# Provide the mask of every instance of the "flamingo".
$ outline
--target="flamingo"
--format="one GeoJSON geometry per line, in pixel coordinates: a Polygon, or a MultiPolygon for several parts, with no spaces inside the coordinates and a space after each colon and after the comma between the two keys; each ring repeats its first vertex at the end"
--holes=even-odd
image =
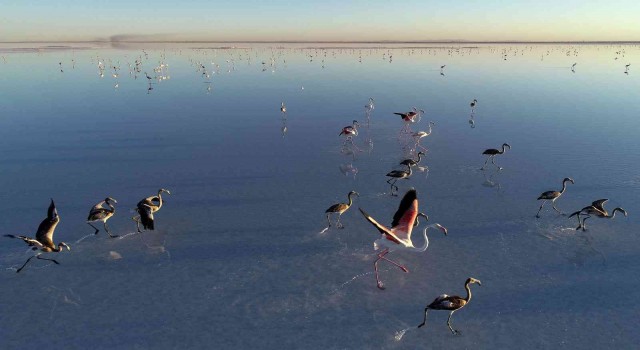
{"type": "Polygon", "coordinates": [[[284,102],[281,102],[281,106],[280,110],[283,114],[285,117],[286,115],[287,110],[285,105],[284,102]]]}
{"type": "Polygon", "coordinates": [[[92,225],[92,222],[101,221],[103,222],[104,228],[108,235],[112,238],[118,237],[118,235],[112,235],[109,230],[106,221],[110,218],[115,214],[115,208],[112,203],[117,204],[116,200],[108,196],[106,199],[94,205],[90,211],[89,215],[87,219],[87,224],[95,229],[95,234],[98,234],[99,229],[92,225]],[[107,204],[110,208],[108,209],[102,207],[103,204],[107,204]]]}
{"type": "Polygon", "coordinates": [[[500,170],[504,169],[503,168],[496,165],[495,162],[495,156],[500,154],[504,154],[506,149],[504,148],[507,147],[511,149],[510,145],[506,143],[504,143],[501,150],[495,149],[488,149],[483,152],[483,155],[488,155],[488,157],[485,162],[481,170],[484,170],[484,168],[487,164],[488,160],[491,159],[493,164],[500,170]]]}
{"type": "Polygon", "coordinates": [[[394,170],[385,175],[388,177],[390,177],[386,182],[391,185],[391,195],[394,196],[398,196],[396,195],[393,190],[395,186],[396,192],[399,188],[394,184],[396,183],[398,179],[407,179],[412,175],[412,171],[411,166],[408,166],[408,171],[400,170],[394,170]]]}
{"type": "Polygon", "coordinates": [[[431,135],[432,131],[432,126],[436,124],[432,121],[429,122],[429,127],[428,131],[419,131],[415,133],[412,134],[412,136],[415,140],[415,146],[414,148],[420,147],[424,150],[426,150],[420,143],[421,139],[430,135],[431,135]]]}
{"type": "Polygon", "coordinates": [[[335,204],[330,207],[325,211],[329,227],[331,227],[330,214],[333,213],[338,213],[338,219],[336,223],[336,227],[340,228],[344,228],[344,225],[340,221],[341,215],[349,209],[352,204],[352,195],[360,196],[357,192],[351,190],[348,194],[348,203],[339,203],[335,204]]]}
{"type": "Polygon", "coordinates": [[[400,165],[404,165],[410,168],[410,167],[418,165],[421,160],[421,156],[426,154],[425,153],[421,151],[417,153],[418,159],[416,160],[409,158],[404,160],[400,162],[400,165]]]}
{"type": "Polygon", "coordinates": [[[160,210],[164,202],[162,198],[162,193],[165,192],[170,195],[170,191],[165,189],[160,189],[157,196],[153,196],[147,197],[138,202],[137,206],[135,210],[139,215],[132,218],[136,223],[138,232],[141,233],[140,226],[141,221],[144,229],[154,230],[154,218],[153,213],[154,213],[160,210]]]}
{"type": "Polygon", "coordinates": [[[382,249],[374,263],[374,267],[377,284],[378,289],[384,289],[384,285],[379,279],[377,263],[381,260],[385,260],[399,268],[405,272],[409,272],[406,267],[385,257],[387,254],[396,250],[406,250],[416,252],[424,252],[428,248],[429,242],[426,231],[430,228],[439,228],[446,236],[448,232],[446,228],[439,224],[428,225],[423,232],[425,242],[422,247],[414,247],[411,237],[413,227],[417,225],[417,220],[418,216],[422,216],[429,220],[426,215],[418,212],[418,203],[416,190],[410,189],[405,195],[401,201],[399,207],[394,216],[392,224],[390,229],[379,223],[368,214],[361,207],[359,209],[366,219],[379,230],[382,236],[374,242],[374,250],[382,249]]]}
{"type": "MultiPolygon", "coordinates": [[[[25,236],[5,235],[5,237],[21,239],[34,250],[40,250],[43,252],[61,252],[63,247],[70,251],[70,247],[65,243],[61,242],[55,245],[53,241],[53,235],[56,227],[60,221],[60,218],[57,212],[53,199],[52,198],[48,210],[47,217],[40,224],[37,230],[35,239],[30,238],[25,236]]],[[[38,253],[27,260],[16,272],[19,273],[34,257],[41,260],[46,260],[54,262],[55,264],[59,264],[56,260],[52,259],[42,258],[39,256],[43,253],[38,253]]]]}
{"type": "Polygon", "coordinates": [[[597,217],[604,218],[613,219],[617,211],[622,212],[625,217],[629,214],[622,208],[618,207],[614,209],[610,215],[604,207],[604,205],[609,199],[600,199],[595,201],[589,206],[582,208],[582,209],[571,214],[569,217],[577,216],[579,224],[576,230],[583,229],[581,230],[586,231],[585,221],[593,215],[597,217]],[[584,215],[585,217],[581,219],[581,215],[584,215]]]}
{"type": "Polygon", "coordinates": [[[349,126],[345,126],[341,131],[339,135],[339,136],[346,135],[348,139],[349,138],[353,136],[357,136],[358,134],[357,127],[359,127],[359,124],[357,120],[353,120],[353,124],[349,126]]]}
{"type": "Polygon", "coordinates": [[[547,200],[551,200],[554,210],[563,215],[565,215],[555,207],[555,201],[563,194],[566,189],[566,183],[569,182],[575,184],[573,179],[567,177],[563,179],[562,185],[562,189],[559,191],[547,191],[541,194],[538,198],[538,200],[544,200],[541,205],[535,218],[540,218],[539,214],[547,200]]]}
{"type": "Polygon", "coordinates": [[[401,132],[408,133],[410,132],[409,124],[418,122],[423,114],[425,113],[424,110],[419,110],[415,107],[413,107],[411,111],[403,113],[394,112],[393,114],[401,116],[402,119],[405,123],[405,125],[401,132]]]}
{"type": "Polygon", "coordinates": [[[457,330],[453,329],[451,325],[451,318],[454,312],[466,306],[471,301],[471,295],[470,284],[476,283],[481,287],[481,281],[471,277],[465,281],[465,288],[467,292],[467,297],[463,298],[459,296],[448,296],[446,293],[439,296],[431,303],[425,307],[424,314],[424,321],[416,327],[420,328],[426,324],[428,309],[438,310],[451,310],[447,322],[447,324],[451,332],[456,335],[461,333],[457,330]]]}
{"type": "Polygon", "coordinates": [[[472,113],[474,111],[478,101],[476,100],[478,99],[474,99],[470,104],[471,109],[472,113]]]}

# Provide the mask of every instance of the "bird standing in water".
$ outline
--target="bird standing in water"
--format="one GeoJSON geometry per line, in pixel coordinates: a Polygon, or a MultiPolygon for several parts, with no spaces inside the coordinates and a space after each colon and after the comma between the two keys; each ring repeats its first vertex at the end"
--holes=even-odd
{"type": "Polygon", "coordinates": [[[351,190],[348,194],[348,203],[339,203],[335,204],[330,207],[325,211],[329,227],[331,227],[330,214],[333,213],[338,213],[338,218],[336,224],[336,228],[344,228],[344,225],[340,221],[341,215],[349,209],[352,204],[352,195],[360,196],[357,192],[351,190]]]}
{"type": "Polygon", "coordinates": [[[547,191],[541,194],[538,198],[538,200],[543,200],[543,201],[535,217],[538,218],[541,216],[539,214],[547,200],[551,200],[554,211],[555,210],[562,215],[565,215],[555,207],[555,201],[563,194],[566,189],[566,183],[568,182],[575,183],[573,179],[569,178],[564,178],[562,184],[562,189],[559,191],[547,191]]]}
{"type": "Polygon", "coordinates": [[[420,328],[426,324],[428,309],[438,310],[447,310],[451,311],[447,320],[447,324],[451,332],[456,335],[461,333],[459,331],[452,328],[451,323],[451,318],[454,312],[466,306],[471,301],[471,295],[470,284],[476,283],[481,287],[481,281],[470,277],[465,281],[465,288],[467,292],[467,297],[463,298],[459,296],[448,296],[447,294],[443,294],[437,297],[432,303],[425,307],[424,314],[424,321],[416,327],[420,328]]]}
{"type": "Polygon", "coordinates": [[[399,207],[394,216],[391,229],[380,224],[362,209],[360,208],[361,212],[368,221],[375,226],[382,235],[379,239],[374,242],[374,249],[377,250],[384,248],[377,256],[374,265],[375,275],[378,289],[384,289],[384,285],[379,279],[377,263],[381,260],[385,260],[407,273],[409,271],[406,267],[396,262],[385,257],[387,254],[396,250],[406,250],[416,252],[424,252],[428,248],[429,242],[426,231],[430,228],[438,228],[447,236],[447,229],[439,224],[433,224],[426,227],[423,233],[425,242],[422,247],[414,247],[411,237],[412,229],[418,224],[417,220],[418,216],[422,216],[429,220],[426,215],[418,212],[418,203],[416,191],[412,189],[407,192],[401,201],[399,207]]]}
{"type": "Polygon", "coordinates": [[[118,204],[116,200],[108,196],[106,199],[94,205],[90,211],[89,215],[87,219],[87,224],[95,229],[95,234],[99,234],[99,229],[94,226],[91,222],[102,221],[103,223],[104,229],[111,238],[115,238],[119,235],[112,235],[109,230],[106,221],[110,218],[115,214],[115,208],[112,204],[118,204]],[[109,209],[103,208],[103,204],[107,204],[109,207],[109,209]]]}
{"type": "MultiPolygon", "coordinates": [[[[40,250],[43,252],[61,252],[63,247],[70,251],[70,247],[65,243],[61,242],[56,245],[53,241],[53,235],[57,225],[60,221],[60,218],[57,212],[53,198],[48,209],[47,216],[40,224],[36,233],[36,238],[34,239],[25,236],[5,235],[5,237],[21,239],[34,250],[40,250]]],[[[16,272],[18,273],[34,258],[51,261],[56,264],[60,264],[56,260],[39,257],[43,253],[38,253],[27,260],[16,272]]]]}
{"type": "Polygon", "coordinates": [[[496,165],[495,162],[495,156],[505,153],[506,149],[505,147],[511,148],[510,144],[504,143],[501,150],[495,149],[489,149],[485,150],[482,154],[484,155],[488,155],[488,157],[485,162],[481,170],[484,170],[485,166],[486,166],[489,159],[493,160],[492,161],[492,164],[496,166],[499,170],[502,170],[503,168],[496,165]]]}

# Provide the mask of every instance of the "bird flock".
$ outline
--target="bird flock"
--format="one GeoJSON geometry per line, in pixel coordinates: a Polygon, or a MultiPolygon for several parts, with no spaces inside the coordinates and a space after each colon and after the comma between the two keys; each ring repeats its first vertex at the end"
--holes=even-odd
{"type": "MultiPolygon", "coordinates": [[[[413,188],[406,191],[400,202],[389,227],[381,223],[363,209],[358,208],[365,220],[375,227],[381,236],[372,243],[377,256],[373,262],[376,287],[385,291],[386,285],[382,282],[378,265],[383,261],[406,273],[410,270],[401,263],[388,257],[391,253],[403,251],[422,253],[429,247],[428,229],[438,229],[444,236],[448,236],[448,229],[440,223],[427,224],[423,230],[423,244],[416,247],[412,239],[412,230],[419,226],[421,217],[428,223],[429,215],[419,211],[417,191],[413,188]]],[[[417,107],[411,107],[408,111],[392,113],[400,118],[402,125],[397,138],[413,156],[399,162],[403,169],[392,169],[385,175],[391,197],[397,197],[400,189],[396,182],[400,180],[411,180],[415,169],[428,172],[428,167],[419,165],[430,151],[421,142],[431,135],[436,124],[429,120],[427,130],[413,130],[412,127],[419,124],[427,112],[417,107]]],[[[16,272],[20,273],[33,258],[60,264],[55,259],[47,258],[42,254],[72,250],[65,242],[54,243],[54,232],[61,220],[52,198],[45,218],[39,225],[33,238],[21,235],[5,234],[7,238],[20,239],[32,249],[36,254],[28,258],[16,272]]],[[[425,306],[423,322],[417,328],[425,326],[429,310],[450,310],[447,325],[452,334],[460,334],[451,324],[452,314],[467,305],[471,299],[471,284],[482,285],[480,280],[470,277],[465,282],[466,297],[441,295],[425,306]]],[[[164,205],[163,194],[172,194],[163,187],[157,194],[143,198],[135,205],[136,216],[131,218],[135,222],[137,233],[155,229],[155,215],[164,205]]],[[[165,53],[161,55],[157,66],[152,69],[155,76],[150,76],[142,64],[148,60],[148,53],[144,51],[132,64],[128,63],[129,75],[136,79],[143,73],[148,85],[147,94],[154,89],[153,85],[171,78],[165,53]]],[[[235,71],[237,62],[253,59],[248,51],[241,51],[238,55],[225,61],[226,68],[211,61],[210,66],[201,59],[189,59],[207,86],[207,92],[211,91],[211,76],[225,70],[229,72],[235,71]]],[[[117,200],[107,197],[90,208],[87,223],[97,235],[101,230],[93,224],[101,222],[105,233],[111,238],[121,237],[109,229],[107,221],[115,215],[117,200]]],[[[592,217],[613,219],[617,212],[628,215],[623,208],[617,207],[609,213],[604,206],[608,199],[599,199],[569,215],[568,219],[576,216],[578,223],[576,230],[586,231],[585,221],[592,217]]],[[[341,218],[353,205],[354,197],[360,197],[360,193],[351,190],[347,195],[347,202],[334,204],[325,210],[328,227],[344,228],[341,218]]],[[[357,120],[352,120],[350,125],[344,126],[337,135],[342,138],[341,152],[352,156],[361,151],[356,142],[361,126],[357,120]]],[[[567,177],[562,180],[562,189],[543,192],[537,199],[543,201],[534,217],[539,218],[545,204],[550,200],[553,209],[560,215],[568,216],[556,207],[556,201],[567,191],[567,184],[576,184],[572,178],[567,177]]],[[[490,162],[499,171],[504,168],[496,164],[496,157],[504,155],[512,146],[504,142],[499,148],[488,148],[480,154],[487,156],[480,170],[484,171],[490,162]]],[[[120,63],[96,57],[99,78],[103,78],[108,68],[116,81],[114,87],[119,88],[120,63]]],[[[262,71],[275,71],[280,63],[286,66],[286,60],[273,52],[270,59],[261,62],[262,71]]],[[[287,133],[288,108],[283,100],[280,107],[282,122],[282,137],[287,133]]],[[[474,97],[469,103],[470,111],[469,125],[474,128],[476,111],[480,102],[474,97]]],[[[310,63],[319,58],[324,69],[327,50],[316,50],[309,53],[310,63]]],[[[375,99],[370,97],[364,107],[368,128],[375,106],[375,99]]],[[[346,175],[355,175],[359,171],[351,164],[341,165],[341,171],[346,175]]],[[[386,51],[382,57],[391,63],[394,57],[386,51]]],[[[502,51],[499,56],[505,61],[509,56],[508,51],[502,51]]],[[[445,65],[440,65],[440,75],[445,76],[445,65]]],[[[64,73],[63,62],[58,62],[60,73],[64,73]]],[[[629,74],[630,64],[626,64],[624,74],[629,74]]],[[[577,62],[569,67],[575,73],[577,62]]],[[[569,50],[566,56],[578,54],[569,50]]],[[[362,63],[362,53],[357,57],[362,63]]],[[[624,56],[623,51],[615,54],[624,56]]],[[[520,53],[517,49],[513,55],[520,53]]],[[[366,143],[372,147],[370,140],[366,143]]]]}

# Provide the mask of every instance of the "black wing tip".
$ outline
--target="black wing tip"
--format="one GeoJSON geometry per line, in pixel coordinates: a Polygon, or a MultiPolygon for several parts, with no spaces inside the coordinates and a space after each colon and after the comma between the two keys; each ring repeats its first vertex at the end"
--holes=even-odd
{"type": "Polygon", "coordinates": [[[18,238],[14,235],[10,234],[6,234],[2,236],[5,236],[3,237],[14,238],[18,238]]]}

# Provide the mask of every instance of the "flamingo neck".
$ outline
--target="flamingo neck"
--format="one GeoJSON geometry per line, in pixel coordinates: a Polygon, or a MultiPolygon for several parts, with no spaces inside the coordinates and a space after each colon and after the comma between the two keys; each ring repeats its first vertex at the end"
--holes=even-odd
{"type": "Polygon", "coordinates": [[[564,193],[564,192],[566,189],[566,182],[568,181],[563,181],[562,188],[560,192],[560,194],[564,193]]]}
{"type": "Polygon", "coordinates": [[[503,144],[501,152],[498,153],[502,154],[505,153],[506,149],[506,146],[504,145],[503,144]]]}
{"type": "Polygon", "coordinates": [[[114,213],[115,213],[115,208],[110,202],[106,202],[106,203],[109,207],[111,212],[114,213]]]}
{"type": "Polygon", "coordinates": [[[347,206],[350,207],[352,204],[352,195],[354,194],[350,193],[349,192],[348,198],[348,202],[347,206]]]}
{"type": "Polygon", "coordinates": [[[157,209],[158,210],[162,207],[163,203],[162,196],[162,191],[159,191],[158,193],[159,203],[157,209]]]}
{"type": "Polygon", "coordinates": [[[467,297],[465,299],[466,302],[469,303],[471,299],[472,296],[470,287],[470,283],[468,281],[465,285],[465,288],[467,292],[467,297]]]}
{"type": "Polygon", "coordinates": [[[611,219],[613,219],[615,216],[617,211],[621,211],[622,213],[622,209],[620,208],[615,208],[612,212],[611,216],[608,217],[611,219]]]}
{"type": "Polygon", "coordinates": [[[422,153],[418,153],[418,158],[416,162],[417,163],[419,163],[421,160],[422,153]]]}
{"type": "Polygon", "coordinates": [[[425,227],[425,228],[423,232],[424,240],[424,245],[421,247],[415,247],[411,250],[413,250],[417,252],[423,252],[427,250],[429,244],[429,240],[427,235],[427,231],[429,227],[430,226],[425,227]]]}

